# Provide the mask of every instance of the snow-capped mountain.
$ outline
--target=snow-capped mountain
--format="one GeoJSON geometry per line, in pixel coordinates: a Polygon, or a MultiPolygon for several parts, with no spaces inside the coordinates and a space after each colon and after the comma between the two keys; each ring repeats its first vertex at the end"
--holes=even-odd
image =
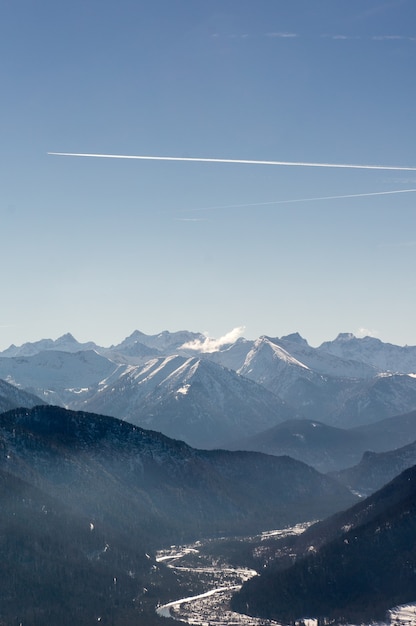
{"type": "Polygon", "coordinates": [[[333,423],[332,417],[340,390],[344,391],[352,389],[356,386],[356,381],[348,378],[343,379],[332,377],[324,376],[302,362],[281,346],[266,337],[262,337],[255,341],[252,348],[248,353],[243,365],[238,369],[238,373],[260,384],[283,400],[295,410],[299,416],[333,423]]]}
{"type": "Polygon", "coordinates": [[[132,354],[137,350],[142,350],[142,345],[153,351],[153,355],[162,354],[166,355],[178,352],[184,344],[191,343],[196,341],[200,342],[205,340],[205,336],[200,333],[195,333],[188,331],[184,331],[170,332],[166,330],[156,335],[147,335],[137,330],[116,346],[111,346],[110,350],[114,350],[120,353],[132,354]]]}
{"type": "Polygon", "coordinates": [[[176,355],[149,360],[144,366],[131,366],[112,382],[104,381],[92,397],[72,403],[72,406],[121,418],[138,425],[160,431],[169,436],[181,439],[196,447],[206,447],[223,446],[238,433],[248,435],[275,424],[295,414],[279,398],[258,384],[206,359],[176,355]]]}
{"type": "Polygon", "coordinates": [[[380,370],[374,366],[366,364],[360,360],[345,358],[311,347],[306,340],[298,332],[278,338],[263,336],[256,341],[251,341],[241,338],[231,345],[214,352],[203,354],[208,358],[239,372],[243,372],[246,367],[246,359],[252,360],[256,352],[262,349],[264,344],[270,343],[279,348],[274,350],[276,359],[280,359],[288,363],[296,363],[309,369],[318,374],[326,376],[357,379],[364,379],[374,377],[380,370]]]}
{"type": "Polygon", "coordinates": [[[206,358],[228,368],[238,372],[244,363],[248,354],[253,347],[255,342],[248,339],[240,338],[230,345],[224,346],[212,352],[203,352],[195,350],[191,351],[188,347],[188,353],[197,355],[202,358],[206,358]]]}
{"type": "Polygon", "coordinates": [[[335,340],[322,343],[317,351],[337,356],[343,359],[350,359],[361,362],[376,368],[380,372],[391,372],[411,374],[416,374],[416,346],[399,346],[383,342],[376,338],[368,336],[363,338],[358,338],[350,333],[340,333],[335,340]]]}
{"type": "Polygon", "coordinates": [[[81,343],[76,340],[71,333],[67,333],[55,340],[49,339],[43,339],[34,343],[27,342],[18,347],[13,344],[7,349],[0,353],[0,356],[9,357],[23,357],[32,356],[40,352],[50,350],[68,352],[77,352],[87,350],[96,350],[98,346],[93,342],[81,343]]]}
{"type": "Polygon", "coordinates": [[[341,389],[336,401],[336,406],[329,423],[349,427],[367,424],[412,411],[416,406],[416,377],[404,374],[381,374],[373,378],[358,382],[347,394],[341,389]]]}
{"type": "Polygon", "coordinates": [[[380,374],[370,366],[354,361],[345,361],[311,348],[305,342],[286,338],[279,340],[262,337],[255,341],[238,373],[261,384],[283,400],[299,414],[308,419],[317,420],[342,427],[350,427],[375,421],[409,411],[416,407],[416,378],[409,375],[380,374]]]}
{"type": "Polygon", "coordinates": [[[344,428],[365,424],[413,410],[416,406],[416,377],[408,372],[416,372],[416,347],[401,347],[383,343],[370,337],[359,339],[345,333],[315,349],[298,333],[274,338],[263,336],[254,341],[241,338],[220,341],[210,340],[203,334],[184,330],[148,335],[136,330],[120,344],[105,348],[91,343],[80,344],[72,335],[66,334],[56,340],[47,339],[20,347],[12,346],[0,355],[0,378],[32,392],[49,402],[73,408],[90,408],[165,430],[170,436],[185,437],[195,445],[217,445],[226,435],[231,440],[261,431],[291,417],[305,418],[344,428]],[[257,384],[248,390],[248,379],[257,384]],[[265,389],[273,394],[265,401],[265,389]],[[276,419],[272,425],[269,418],[273,412],[276,419]],[[241,389],[236,393],[237,380],[241,389]]]}
{"type": "Polygon", "coordinates": [[[268,338],[275,344],[285,349],[288,353],[310,369],[319,374],[327,376],[343,378],[364,379],[375,376],[379,371],[375,366],[368,365],[361,360],[355,360],[342,356],[334,355],[323,350],[318,350],[309,346],[308,342],[297,333],[296,333],[279,338],[268,338]]]}
{"type": "Polygon", "coordinates": [[[38,396],[48,403],[63,405],[69,404],[80,395],[88,394],[91,388],[95,389],[100,381],[126,367],[117,364],[91,350],[72,352],[49,350],[40,352],[28,357],[8,357],[0,356],[0,378],[14,385],[38,396]]]}
{"type": "Polygon", "coordinates": [[[272,341],[266,337],[262,337],[255,341],[251,349],[248,353],[243,364],[238,370],[239,373],[257,382],[277,394],[283,396],[296,380],[302,379],[310,381],[319,379],[319,375],[312,370],[293,356],[285,349],[277,345],[272,341]]]}

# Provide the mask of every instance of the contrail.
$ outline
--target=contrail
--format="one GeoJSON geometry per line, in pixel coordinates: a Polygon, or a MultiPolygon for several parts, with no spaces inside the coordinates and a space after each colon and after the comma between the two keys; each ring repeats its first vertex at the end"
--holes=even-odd
{"type": "Polygon", "coordinates": [[[85,153],[48,152],[47,155],[61,156],[121,159],[131,159],[153,161],[168,161],[191,162],[223,163],[238,164],[262,165],[281,166],[304,167],[338,168],[380,170],[399,171],[416,171],[416,167],[372,165],[341,164],[327,163],[298,162],[280,161],[251,160],[235,159],[210,158],[190,157],[155,156],[133,155],[97,154],[85,153]]]}
{"type": "Polygon", "coordinates": [[[416,187],[415,189],[393,190],[387,191],[340,195],[320,197],[306,198],[283,200],[271,201],[255,203],[251,203],[227,205],[222,205],[209,207],[205,207],[189,210],[196,211],[204,211],[224,209],[240,208],[262,206],[268,206],[272,205],[283,204],[307,202],[329,200],[363,197],[408,193],[416,192],[416,187]]]}

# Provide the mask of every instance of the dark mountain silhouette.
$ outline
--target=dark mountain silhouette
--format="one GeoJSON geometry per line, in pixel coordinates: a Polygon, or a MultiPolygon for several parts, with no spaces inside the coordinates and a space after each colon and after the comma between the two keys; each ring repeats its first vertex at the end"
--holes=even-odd
{"type": "Polygon", "coordinates": [[[368,446],[368,437],[354,431],[334,427],[315,420],[291,419],[259,433],[231,443],[227,447],[232,450],[254,450],[268,454],[281,455],[287,455],[304,462],[322,472],[327,472],[347,467],[359,460],[368,446]]]}
{"type": "Polygon", "coordinates": [[[337,472],[331,474],[340,482],[361,495],[369,495],[379,489],[384,485],[406,469],[416,464],[416,441],[403,447],[386,452],[381,452],[377,453],[368,451],[364,454],[359,464],[350,468],[337,472]]]}
{"type": "Polygon", "coordinates": [[[287,457],[274,457],[252,452],[205,451],[193,449],[184,443],[113,418],[46,406],[8,412],[0,416],[0,442],[3,450],[1,467],[56,497],[64,497],[65,503],[129,532],[132,524],[140,520],[140,533],[150,543],[161,542],[161,535],[186,538],[226,531],[243,533],[320,516],[344,507],[354,500],[348,490],[304,464],[287,457]],[[258,510],[263,512],[260,520],[258,510]]]}
{"type": "Polygon", "coordinates": [[[303,464],[287,457],[278,458],[257,453],[195,450],[184,443],[113,418],[40,405],[32,409],[16,409],[0,415],[0,570],[3,582],[0,598],[0,619],[6,624],[89,624],[97,622],[127,626],[139,623],[150,625],[161,622],[154,612],[155,605],[181,593],[172,571],[154,561],[152,554],[156,548],[199,537],[226,533],[241,534],[312,518],[343,508],[353,501],[351,493],[334,481],[303,464]]]}
{"type": "MultiPolygon", "coordinates": [[[[133,533],[129,541],[123,541],[102,523],[92,523],[91,518],[67,506],[60,500],[49,495],[0,469],[0,572],[2,583],[0,606],[0,624],[60,624],[67,626],[75,624],[85,625],[99,622],[108,625],[116,623],[135,626],[143,617],[144,588],[151,580],[150,572],[155,563],[146,556],[133,533]]],[[[156,624],[151,612],[147,611],[146,624],[156,624]]],[[[169,586],[169,571],[164,581],[169,586]]]]}
{"type": "MultiPolygon", "coordinates": [[[[240,438],[227,444],[227,448],[233,450],[252,450],[275,455],[287,455],[302,461],[322,472],[333,472],[351,468],[360,462],[365,452],[383,452],[400,448],[416,440],[416,411],[384,419],[372,424],[349,429],[334,427],[316,420],[290,419],[249,437],[240,438]]],[[[386,476],[386,480],[375,483],[365,493],[371,493],[382,486],[407,467],[413,464],[410,457],[406,465],[398,465],[399,469],[386,476]]]]}
{"type": "Polygon", "coordinates": [[[313,526],[300,537],[295,552],[308,554],[283,571],[276,571],[271,566],[267,572],[245,584],[233,601],[233,609],[265,618],[272,618],[285,623],[301,618],[312,617],[340,621],[367,621],[384,619],[386,611],[393,606],[415,601],[416,573],[414,566],[416,558],[416,467],[411,467],[370,497],[349,509],[313,526]]]}
{"type": "Polygon", "coordinates": [[[37,396],[21,389],[9,383],[4,380],[0,379],[0,413],[19,407],[24,407],[31,408],[37,405],[40,405],[44,402],[37,396]]]}

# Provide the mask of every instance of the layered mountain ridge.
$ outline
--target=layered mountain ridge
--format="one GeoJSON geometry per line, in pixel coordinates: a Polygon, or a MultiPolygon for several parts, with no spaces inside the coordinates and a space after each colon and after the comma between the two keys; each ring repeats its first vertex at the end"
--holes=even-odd
{"type": "MultiPolygon", "coordinates": [[[[416,409],[416,348],[393,346],[368,337],[361,339],[345,333],[315,349],[297,333],[278,338],[263,336],[254,341],[241,338],[223,343],[208,339],[200,333],[181,331],[149,335],[135,331],[118,345],[104,348],[89,342],[81,344],[69,333],[54,341],[46,339],[19,347],[12,346],[0,354],[0,378],[50,403],[77,410],[102,412],[186,441],[197,447],[224,447],[233,441],[242,441],[291,419],[310,420],[341,429],[350,429],[409,412],[416,409]]],[[[328,469],[347,467],[339,464],[328,469]]]]}
{"type": "Polygon", "coordinates": [[[416,577],[414,565],[416,553],[414,538],[416,527],[416,467],[411,467],[364,501],[309,528],[292,547],[292,551],[304,556],[288,567],[279,571],[271,565],[262,575],[247,582],[233,600],[233,608],[258,617],[277,620],[282,623],[289,623],[309,617],[337,623],[360,623],[386,619],[386,613],[392,606],[413,602],[416,577]]]}
{"type": "Polygon", "coordinates": [[[275,525],[283,526],[323,516],[350,505],[356,500],[349,490],[304,464],[287,457],[274,457],[251,452],[199,451],[182,442],[110,417],[49,406],[39,406],[31,409],[16,409],[0,415],[0,570],[3,582],[0,612],[3,623],[30,623],[90,624],[98,621],[104,624],[162,623],[153,612],[157,603],[165,600],[171,586],[178,589],[175,575],[155,562],[155,548],[208,536],[258,532],[275,525]]]}
{"type": "MultiPolygon", "coordinates": [[[[64,528],[76,548],[61,550],[79,580],[67,605],[76,606],[78,593],[85,619],[96,621],[108,605],[126,625],[138,617],[136,602],[144,607],[149,586],[151,590],[150,606],[163,599],[170,573],[162,574],[151,555],[154,548],[173,541],[180,542],[208,535],[244,534],[319,518],[352,505],[359,494],[369,494],[416,460],[416,362],[413,348],[387,345],[384,357],[381,342],[362,341],[345,334],[314,349],[297,333],[280,338],[261,337],[254,341],[209,342],[202,334],[185,331],[148,336],[138,330],[115,347],[102,348],[90,342],[80,344],[70,333],[56,340],[44,340],[0,353],[0,399],[8,412],[0,414],[0,484],[6,505],[0,515],[0,525],[15,537],[12,548],[17,559],[10,563],[10,544],[0,538],[1,574],[8,579],[7,595],[22,606],[19,621],[41,620],[60,620],[62,610],[50,599],[37,602],[21,590],[25,577],[43,599],[60,575],[55,553],[65,544],[64,528]],[[338,472],[325,477],[314,469],[338,472]],[[91,593],[91,610],[87,609],[87,593],[91,593]],[[53,532],[54,539],[48,548],[47,536],[53,532]],[[41,572],[44,559],[48,562],[45,575],[41,572]],[[41,616],[46,603],[51,614],[41,616]]],[[[251,599],[244,600],[258,615],[297,619],[313,608],[318,616],[367,616],[365,602],[372,597],[378,619],[386,604],[368,584],[359,598],[342,594],[360,572],[355,559],[361,552],[371,561],[390,558],[396,570],[406,575],[400,535],[413,532],[414,510],[398,497],[407,490],[397,482],[397,498],[387,494],[307,532],[298,550],[309,551],[311,577],[300,563],[278,585],[290,594],[297,583],[303,597],[267,611],[251,599]],[[329,607],[324,594],[316,592],[313,577],[323,589],[334,583],[339,603],[329,607]],[[336,559],[345,564],[340,582],[336,580],[336,559]],[[349,542],[355,545],[348,555],[344,549],[349,542]],[[331,537],[336,544],[325,547],[331,537]],[[323,547],[316,561],[312,556],[323,547]],[[314,592],[318,603],[310,602],[314,592]]],[[[406,585],[386,597],[386,602],[410,600],[406,585]]],[[[377,577],[377,568],[368,570],[385,592],[392,579],[377,577]]],[[[63,597],[67,579],[63,576],[55,596],[63,597]]],[[[260,604],[268,595],[259,591],[260,604]]]]}

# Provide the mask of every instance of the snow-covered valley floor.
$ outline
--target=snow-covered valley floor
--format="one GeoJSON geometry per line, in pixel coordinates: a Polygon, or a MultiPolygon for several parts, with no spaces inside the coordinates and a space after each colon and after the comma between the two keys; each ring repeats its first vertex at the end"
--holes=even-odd
{"type": "MultiPolygon", "coordinates": [[[[219,557],[211,555],[206,547],[209,542],[201,542],[183,546],[173,546],[157,553],[157,561],[165,564],[174,571],[177,576],[186,580],[188,589],[190,581],[194,581],[191,587],[198,589],[198,593],[191,593],[182,598],[176,599],[157,607],[156,611],[159,616],[174,619],[195,626],[281,626],[276,621],[260,619],[230,611],[230,599],[235,590],[239,589],[244,582],[258,573],[253,569],[233,567],[219,557]]],[[[410,604],[393,608],[389,613],[389,621],[377,624],[377,626],[416,626],[416,604],[410,604]]],[[[278,538],[290,534],[300,534],[310,525],[306,524],[285,529],[268,532],[254,539],[260,540],[274,536],[278,538]]],[[[311,626],[316,624],[317,620],[304,620],[311,626]]],[[[254,538],[247,538],[252,542],[254,538]]]]}
{"type": "MultiPolygon", "coordinates": [[[[232,595],[246,580],[258,574],[254,569],[233,567],[217,558],[207,555],[206,550],[201,551],[202,543],[197,542],[187,546],[173,546],[169,549],[159,551],[157,555],[157,562],[164,562],[180,575],[186,572],[198,579],[198,585],[202,585],[206,591],[179,599],[157,607],[157,612],[160,616],[176,618],[194,626],[228,626],[232,625],[247,626],[280,626],[275,621],[259,619],[230,611],[229,603],[232,595]]],[[[257,538],[260,541],[274,535],[280,537],[290,534],[298,534],[304,531],[308,524],[304,524],[282,530],[270,531],[257,538]]]]}

